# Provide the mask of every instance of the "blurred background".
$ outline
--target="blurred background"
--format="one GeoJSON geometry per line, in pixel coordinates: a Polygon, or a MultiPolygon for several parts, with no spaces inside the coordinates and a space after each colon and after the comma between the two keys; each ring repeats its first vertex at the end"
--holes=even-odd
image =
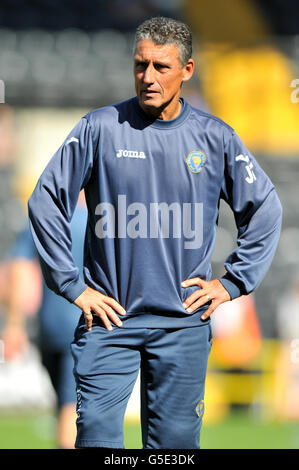
{"type": "MultiPolygon", "coordinates": [[[[135,27],[150,16],[169,16],[186,21],[193,31],[196,72],[191,82],[184,86],[182,93],[189,103],[221,118],[233,127],[275,184],[284,209],[283,229],[277,252],[271,268],[262,284],[253,295],[236,300],[219,308],[212,317],[214,339],[208,371],[201,443],[203,448],[299,448],[299,442],[299,161],[299,4],[297,0],[154,0],[87,0],[41,1],[2,0],[0,10],[0,157],[0,334],[0,448],[56,448],[57,399],[48,371],[41,362],[39,345],[40,327],[38,315],[41,299],[41,280],[37,265],[32,261],[30,275],[23,276],[17,307],[23,316],[24,338],[18,337],[17,344],[6,349],[7,318],[11,315],[11,258],[19,232],[27,225],[26,203],[42,170],[77,121],[89,110],[134,96],[132,69],[132,45],[135,27]]],[[[219,230],[213,261],[214,276],[222,275],[224,261],[235,245],[235,223],[229,209],[223,204],[220,211],[219,230]]],[[[128,406],[126,418],[126,447],[141,448],[139,424],[139,393],[137,385],[128,406]]]]}

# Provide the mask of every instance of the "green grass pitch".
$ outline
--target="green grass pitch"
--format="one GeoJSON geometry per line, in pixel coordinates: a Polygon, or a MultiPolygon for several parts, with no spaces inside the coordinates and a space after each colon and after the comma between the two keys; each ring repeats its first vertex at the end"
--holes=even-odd
{"type": "MultiPolygon", "coordinates": [[[[230,414],[224,421],[211,425],[203,424],[201,438],[201,448],[207,449],[299,449],[299,422],[264,422],[243,411],[237,411],[230,414]]],[[[21,414],[0,414],[0,449],[55,449],[55,434],[56,420],[52,414],[25,413],[21,414]]],[[[125,448],[130,449],[138,449],[142,448],[140,426],[137,424],[125,423],[125,448]]]]}

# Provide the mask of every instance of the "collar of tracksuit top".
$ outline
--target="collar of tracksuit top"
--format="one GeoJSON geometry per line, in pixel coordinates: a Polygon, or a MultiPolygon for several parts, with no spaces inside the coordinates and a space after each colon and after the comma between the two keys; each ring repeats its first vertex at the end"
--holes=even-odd
{"type": "Polygon", "coordinates": [[[189,116],[192,109],[188,106],[183,98],[180,98],[181,107],[180,114],[175,118],[171,120],[151,119],[143,110],[140,106],[138,102],[138,98],[136,96],[132,101],[136,111],[143,120],[149,125],[153,128],[160,129],[173,129],[180,126],[189,116]]]}
{"type": "Polygon", "coordinates": [[[238,229],[237,248],[229,255],[225,263],[226,274],[218,278],[232,298],[251,292],[260,283],[271,263],[278,241],[281,222],[281,207],[272,183],[231,127],[218,118],[193,108],[181,98],[182,107],[179,116],[170,121],[152,120],[144,113],[135,97],[123,102],[97,109],[85,115],[74,128],[48,164],[29,201],[29,214],[34,241],[40,256],[43,272],[48,286],[71,302],[81,294],[87,285],[116,300],[125,308],[124,326],[174,328],[203,325],[201,317],[208,304],[188,315],[182,304],[199,286],[181,287],[182,280],[199,276],[206,280],[212,279],[211,260],[215,241],[220,197],[232,207],[238,229]],[[69,254],[71,239],[69,223],[81,186],[84,186],[89,213],[85,245],[84,282],[69,254]]]}

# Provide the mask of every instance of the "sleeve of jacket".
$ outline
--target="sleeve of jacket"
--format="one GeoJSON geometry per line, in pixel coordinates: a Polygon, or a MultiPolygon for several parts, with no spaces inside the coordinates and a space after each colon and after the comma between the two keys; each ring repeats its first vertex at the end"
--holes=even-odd
{"type": "Polygon", "coordinates": [[[34,243],[36,247],[45,281],[48,287],[57,294],[72,302],[84,291],[87,286],[80,276],[78,267],[74,263],[72,252],[72,244],[70,224],[77,202],[80,190],[86,185],[90,177],[93,165],[94,152],[93,146],[92,132],[89,121],[83,117],[67,137],[62,145],[54,155],[43,172],[28,202],[29,218],[30,227],[34,243]]]}
{"type": "Polygon", "coordinates": [[[226,274],[219,279],[230,295],[231,299],[248,294],[257,288],[262,281],[270,266],[276,250],[280,234],[282,219],[282,207],[273,184],[254,158],[234,131],[227,133],[224,141],[225,173],[222,189],[222,197],[230,206],[233,211],[238,231],[237,248],[230,254],[225,263],[226,274]]]}

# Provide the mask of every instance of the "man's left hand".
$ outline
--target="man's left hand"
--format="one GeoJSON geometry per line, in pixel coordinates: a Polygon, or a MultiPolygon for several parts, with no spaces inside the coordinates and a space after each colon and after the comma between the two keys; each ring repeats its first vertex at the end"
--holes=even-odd
{"type": "Polygon", "coordinates": [[[192,313],[198,308],[207,303],[211,301],[209,308],[205,311],[201,317],[202,321],[203,320],[207,319],[215,310],[219,305],[227,301],[231,300],[230,295],[218,279],[213,280],[209,281],[205,281],[200,278],[196,277],[196,278],[187,279],[181,283],[182,287],[188,287],[197,285],[201,288],[192,293],[184,302],[183,305],[188,313],[192,313]]]}

